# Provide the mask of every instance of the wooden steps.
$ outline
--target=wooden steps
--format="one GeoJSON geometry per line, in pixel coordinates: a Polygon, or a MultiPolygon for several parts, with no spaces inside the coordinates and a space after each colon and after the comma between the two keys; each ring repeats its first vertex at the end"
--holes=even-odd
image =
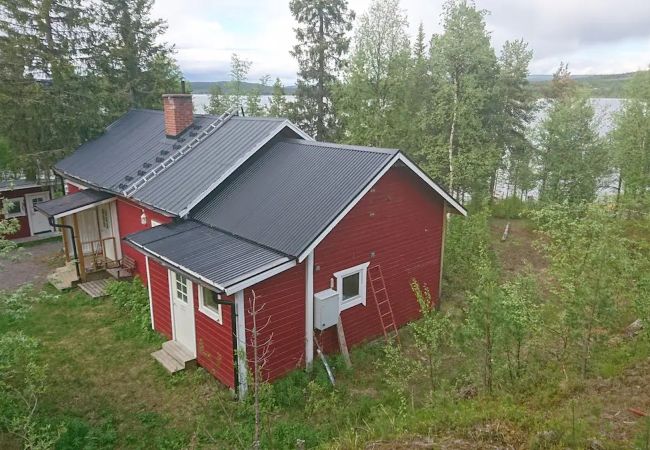
{"type": "Polygon", "coordinates": [[[100,298],[106,296],[106,287],[111,280],[111,279],[106,278],[104,279],[96,280],[83,283],[79,284],[78,287],[92,298],[100,298]]]}
{"type": "Polygon", "coordinates": [[[176,341],[171,340],[164,343],[163,344],[161,349],[151,354],[166,370],[172,374],[185,369],[187,365],[194,362],[195,358],[190,351],[176,341]]]}

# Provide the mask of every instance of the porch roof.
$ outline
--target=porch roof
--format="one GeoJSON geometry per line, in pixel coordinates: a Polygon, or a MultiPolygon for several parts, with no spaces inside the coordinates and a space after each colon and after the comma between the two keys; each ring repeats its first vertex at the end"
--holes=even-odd
{"type": "Polygon", "coordinates": [[[158,226],[126,236],[125,241],[135,248],[172,269],[177,270],[202,283],[230,294],[273,275],[296,264],[294,260],[281,253],[223,231],[189,220],[184,220],[168,224],[158,226]]]}
{"type": "Polygon", "coordinates": [[[47,216],[52,217],[56,219],[62,217],[91,208],[99,204],[106,203],[112,199],[114,195],[109,193],[90,189],[86,189],[69,195],[66,195],[52,200],[35,204],[35,208],[47,216]]]}

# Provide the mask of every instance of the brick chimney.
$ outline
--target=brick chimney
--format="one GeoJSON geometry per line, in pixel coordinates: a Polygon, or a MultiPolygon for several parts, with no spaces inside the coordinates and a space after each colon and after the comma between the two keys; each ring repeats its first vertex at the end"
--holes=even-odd
{"type": "Polygon", "coordinates": [[[168,137],[175,137],[179,135],[193,123],[193,106],[191,94],[163,94],[163,104],[165,128],[165,132],[168,137]]]}

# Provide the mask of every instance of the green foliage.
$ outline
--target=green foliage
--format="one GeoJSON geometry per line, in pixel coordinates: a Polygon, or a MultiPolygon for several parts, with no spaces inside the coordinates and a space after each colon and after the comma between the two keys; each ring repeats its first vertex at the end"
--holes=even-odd
{"type": "Polygon", "coordinates": [[[0,336],[0,428],[18,437],[21,441],[25,449],[44,450],[50,449],[64,431],[62,427],[56,427],[39,423],[36,416],[39,398],[47,391],[46,366],[40,363],[38,358],[39,348],[39,342],[35,339],[29,337],[20,332],[9,332],[0,336]]]}
{"type": "Polygon", "coordinates": [[[629,83],[627,91],[627,97],[621,110],[615,117],[615,128],[611,133],[611,137],[613,157],[616,166],[620,172],[620,187],[624,202],[635,209],[645,209],[642,204],[648,201],[650,189],[650,112],[647,105],[650,100],[650,70],[645,70],[637,73],[629,83]]]}
{"type": "Polygon", "coordinates": [[[547,202],[567,202],[576,203],[594,200],[599,186],[609,167],[606,148],[598,134],[598,121],[588,98],[580,94],[574,94],[569,90],[552,101],[547,116],[539,128],[539,140],[538,157],[540,185],[540,200],[547,202]]]}
{"type": "Polygon", "coordinates": [[[444,260],[444,281],[449,286],[462,286],[467,290],[471,291],[475,289],[477,280],[473,270],[472,261],[475,255],[486,250],[489,240],[488,215],[487,209],[471,213],[467,218],[454,216],[449,218],[446,233],[444,260]]]}
{"type": "Polygon", "coordinates": [[[286,117],[288,112],[288,108],[284,90],[281,80],[277,77],[273,85],[273,91],[268,110],[268,115],[271,117],[286,117]]]}
{"type": "Polygon", "coordinates": [[[530,205],[530,204],[515,196],[511,196],[504,199],[495,200],[492,204],[491,207],[492,216],[496,218],[509,219],[519,219],[524,217],[530,205]]]}
{"type": "Polygon", "coordinates": [[[576,362],[583,376],[587,374],[594,346],[601,342],[603,337],[601,329],[606,330],[618,325],[615,312],[618,305],[630,307],[629,302],[625,295],[637,274],[631,268],[633,264],[630,242],[625,236],[620,223],[612,212],[600,205],[550,205],[532,214],[540,230],[547,237],[541,244],[551,260],[551,270],[556,282],[553,292],[554,301],[549,304],[549,308],[555,308],[558,321],[547,325],[560,340],[557,355],[561,363],[576,362]]]}
{"type": "Polygon", "coordinates": [[[423,289],[416,280],[411,280],[411,288],[418,303],[421,316],[421,319],[412,325],[413,334],[416,348],[425,358],[425,364],[432,390],[434,390],[439,382],[439,369],[441,362],[441,355],[447,354],[451,339],[451,322],[448,316],[438,310],[435,303],[432,299],[431,294],[427,286],[423,289]]]}
{"type": "MultiPolygon", "coordinates": [[[[20,229],[20,224],[18,220],[14,218],[6,219],[2,218],[0,221],[0,258],[10,257],[15,254],[17,244],[5,238],[6,237],[19,231],[20,229]]],[[[2,198],[0,195],[0,207],[2,204],[2,198]]]]}
{"type": "Polygon", "coordinates": [[[345,77],[345,81],[337,91],[336,102],[345,130],[345,140],[355,144],[389,147],[398,147],[409,116],[404,94],[406,90],[404,68],[410,66],[410,46],[408,36],[408,23],[405,13],[401,8],[398,0],[375,0],[371,4],[367,12],[361,15],[355,37],[353,53],[345,77]]]}
{"type": "Polygon", "coordinates": [[[34,305],[40,302],[56,302],[60,300],[60,296],[56,294],[52,294],[45,291],[35,292],[31,284],[26,284],[12,292],[6,292],[0,291],[0,315],[8,318],[13,321],[21,320],[25,318],[34,305]]]}
{"type": "Polygon", "coordinates": [[[122,282],[114,281],[108,284],[106,288],[106,292],[115,302],[120,308],[129,314],[133,322],[144,335],[148,336],[152,336],[149,301],[147,289],[143,284],[140,279],[136,277],[131,282],[122,282]]]}
{"type": "MultiPolygon", "coordinates": [[[[234,108],[239,109],[244,107],[253,108],[253,112],[258,114],[261,110],[259,89],[255,88],[246,95],[245,88],[246,80],[252,64],[252,62],[242,58],[234,52],[231,56],[230,80],[225,87],[226,93],[222,87],[216,84],[212,87],[210,101],[207,110],[209,114],[219,115],[234,108]]],[[[257,115],[252,113],[250,115],[257,115]]]]}
{"type": "Polygon", "coordinates": [[[334,135],[337,127],[337,122],[332,99],[334,87],[337,81],[337,75],[344,66],[343,58],[348,50],[350,40],[347,34],[351,31],[355,13],[348,10],[347,0],[333,0],[326,2],[315,2],[308,0],[290,0],[289,8],[298,25],[295,29],[297,43],[290,53],[297,60],[299,67],[295,102],[291,104],[292,118],[300,128],[317,139],[323,141],[334,135]]]}

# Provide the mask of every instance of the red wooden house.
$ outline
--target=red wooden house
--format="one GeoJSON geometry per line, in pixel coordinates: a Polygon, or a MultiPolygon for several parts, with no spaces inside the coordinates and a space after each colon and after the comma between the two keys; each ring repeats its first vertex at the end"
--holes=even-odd
{"type": "Polygon", "coordinates": [[[57,164],[54,171],[66,181],[69,195],[41,205],[41,209],[64,227],[67,254],[77,253],[81,277],[129,257],[149,292],[153,328],[170,339],[154,356],[172,371],[182,369],[186,361],[194,359],[227,386],[245,389],[247,364],[250,359],[251,299],[254,293],[260,306],[259,323],[268,323],[261,339],[272,336],[271,355],[264,371],[270,380],[298,367],[310,366],[314,357],[314,339],[328,352],[338,348],[335,325],[340,314],[349,346],[382,335],[391,318],[381,316],[390,305],[397,327],[419,316],[409,285],[411,278],[427,284],[433,293],[438,293],[446,212],[466,213],[462,206],[428,177],[400,151],[316,142],[285,119],[192,115],[191,95],[164,95],[164,112],[132,110],[109,127],[104,134],[57,164]],[[376,304],[372,280],[379,277],[379,269],[391,304],[376,304]]]}

